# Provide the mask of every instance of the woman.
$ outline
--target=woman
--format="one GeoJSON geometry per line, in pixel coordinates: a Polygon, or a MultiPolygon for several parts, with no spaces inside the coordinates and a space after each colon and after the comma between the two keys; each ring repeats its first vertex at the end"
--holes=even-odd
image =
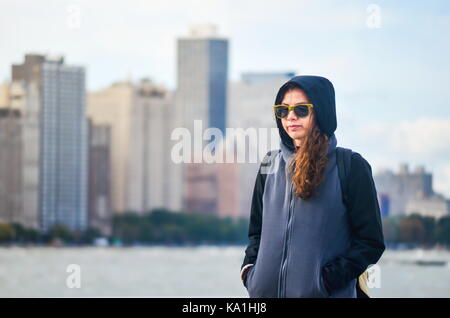
{"type": "Polygon", "coordinates": [[[348,206],[344,205],[336,162],[336,148],[337,142],[334,132],[337,126],[334,87],[328,79],[317,76],[295,76],[280,88],[275,100],[274,112],[281,139],[279,151],[269,152],[258,171],[253,194],[248,235],[249,240],[241,270],[241,279],[251,297],[357,297],[357,278],[372,264],[377,263],[385,248],[380,213],[370,165],[358,152],[352,152],[348,184],[348,206]],[[267,162],[271,163],[270,170],[266,173],[267,162]]]}

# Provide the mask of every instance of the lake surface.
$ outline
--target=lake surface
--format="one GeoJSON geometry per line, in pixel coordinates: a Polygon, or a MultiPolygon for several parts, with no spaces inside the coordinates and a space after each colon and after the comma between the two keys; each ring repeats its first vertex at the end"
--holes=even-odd
{"type": "MultiPolygon", "coordinates": [[[[0,247],[0,297],[249,297],[240,280],[239,274],[244,255],[245,246],[216,247],[212,246],[199,247],[0,247]],[[79,271],[80,288],[69,288],[70,283],[79,271]],[[76,272],[67,271],[69,264],[75,264],[76,272]]],[[[386,250],[378,264],[380,288],[369,288],[372,297],[450,297],[450,252],[442,250],[424,250],[416,249],[403,251],[386,250]]]]}

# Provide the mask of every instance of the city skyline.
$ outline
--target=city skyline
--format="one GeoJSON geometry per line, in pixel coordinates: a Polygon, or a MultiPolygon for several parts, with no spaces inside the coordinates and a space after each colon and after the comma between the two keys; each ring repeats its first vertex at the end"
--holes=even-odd
{"type": "MultiPolygon", "coordinates": [[[[180,185],[188,180],[180,177],[167,181],[160,172],[170,170],[165,162],[170,151],[165,144],[169,144],[170,127],[164,127],[169,123],[168,110],[172,107],[179,109],[171,93],[143,78],[139,84],[127,82],[113,84],[108,91],[94,92],[90,99],[86,116],[97,124],[91,131],[96,133],[111,126],[117,138],[127,131],[119,127],[129,127],[129,139],[116,140],[123,146],[112,144],[112,149],[118,154],[129,153],[129,157],[118,161],[125,169],[125,183],[115,179],[113,174],[113,188],[120,184],[123,189],[132,189],[132,191],[119,191],[112,197],[123,196],[125,205],[114,209],[116,214],[131,211],[142,213],[154,207],[170,207],[169,202],[174,202],[166,195],[172,191],[164,187],[171,183],[180,185]],[[129,113],[129,123],[123,126],[123,112],[129,113]],[[113,109],[118,113],[111,118],[113,109]],[[126,97],[120,102],[120,95],[126,97]]],[[[34,178],[28,174],[35,170],[36,154],[30,149],[40,149],[32,146],[33,140],[39,135],[31,131],[37,122],[35,105],[37,101],[33,91],[36,85],[42,92],[40,119],[41,123],[40,154],[40,185],[38,190],[41,197],[40,204],[44,203],[44,209],[40,208],[41,225],[44,229],[48,228],[46,219],[45,204],[50,199],[55,200],[55,195],[42,195],[46,189],[54,188],[46,186],[46,178],[55,178],[59,170],[46,168],[46,162],[53,164],[58,161],[60,156],[47,151],[69,146],[68,152],[81,147],[69,144],[85,135],[81,129],[67,120],[74,116],[71,112],[81,106],[79,110],[84,117],[84,72],[83,68],[64,65],[64,58],[50,59],[45,56],[27,54],[23,64],[12,64],[12,84],[2,87],[11,91],[1,98],[9,99],[6,105],[0,104],[7,111],[19,110],[17,119],[21,117],[20,110],[25,119],[23,129],[24,141],[23,148],[25,164],[30,165],[28,173],[23,175],[24,189],[35,189],[34,178]],[[77,131],[61,145],[55,144],[50,148],[44,145],[53,143],[66,134],[54,123],[61,122],[54,116],[61,116],[66,130],[72,126],[77,131]],[[26,124],[31,120],[32,125],[26,124]]],[[[409,174],[408,163],[401,163],[398,176],[391,169],[374,174],[383,215],[397,214],[409,214],[417,212],[436,216],[448,214],[450,201],[433,190],[433,175],[425,170],[422,164],[409,174]]],[[[211,201],[215,194],[211,192],[205,202],[197,195],[191,198],[198,201],[197,206],[209,207],[202,213],[245,215],[249,208],[245,198],[250,198],[252,181],[257,167],[246,161],[244,165],[230,165],[226,168],[217,166],[217,172],[213,171],[215,167],[202,168],[189,175],[190,188],[199,181],[198,190],[192,192],[207,194],[206,189],[218,187],[222,189],[215,195],[233,198],[227,202],[229,206],[223,201],[221,211],[217,209],[219,202],[211,201]],[[203,184],[205,177],[210,179],[212,185],[203,184]],[[230,188],[222,187],[227,183],[234,185],[234,190],[230,188]],[[241,194],[240,200],[236,196],[237,192],[241,194]],[[219,177],[221,169],[225,172],[219,177]]],[[[239,105],[245,103],[244,94],[252,96],[257,92],[273,89],[292,76],[292,73],[245,73],[241,85],[233,85],[228,93],[235,107],[225,112],[236,113],[240,116],[226,116],[231,118],[231,125],[239,127],[244,121],[252,125],[258,105],[239,105]]],[[[92,198],[92,215],[103,227],[108,214],[108,195],[105,187],[109,187],[109,171],[100,164],[114,158],[108,155],[110,145],[103,136],[103,149],[98,148],[98,137],[94,137],[90,150],[103,157],[102,161],[94,159],[91,173],[98,173],[96,191],[92,198]]],[[[67,177],[51,181],[55,184],[71,181],[65,186],[55,188],[81,187],[81,192],[86,192],[87,182],[79,183],[76,178],[67,177]]],[[[66,199],[58,198],[51,205],[69,204],[67,208],[74,203],[65,194],[66,199]]],[[[8,122],[7,116],[5,124],[13,125],[17,128],[21,125],[18,120],[8,122]]],[[[66,157],[58,166],[71,166],[70,161],[66,157]]],[[[193,209],[189,204],[183,203],[181,207],[185,212],[193,209]]],[[[203,120],[207,120],[212,110],[204,112],[203,120]]],[[[35,200],[24,193],[24,203],[29,204],[28,199],[35,200]]],[[[271,126],[268,122],[255,124],[260,127],[271,126]]],[[[182,120],[184,126],[193,119],[189,117],[182,120]]],[[[52,212],[54,221],[59,218],[58,213],[52,212]]],[[[187,60],[182,63],[196,65],[192,61],[187,60]]],[[[7,148],[9,135],[4,134],[7,148]]],[[[203,76],[209,72],[206,67],[202,72],[203,76]]],[[[77,218],[78,213],[67,213],[77,218]]],[[[204,81],[197,84],[201,90],[204,81]]],[[[193,208],[199,212],[205,208],[193,208]]],[[[22,146],[18,143],[14,151],[22,146]]],[[[182,100],[183,94],[177,94],[182,100]]],[[[70,225],[76,228],[81,225],[70,225]]]]}
{"type": "MultiPolygon", "coordinates": [[[[282,80],[283,76],[287,76],[286,79],[290,76],[293,76],[294,73],[290,73],[288,72],[284,73],[270,72],[251,72],[249,73],[243,73],[242,76],[243,79],[242,84],[247,82],[253,84],[264,83],[264,81],[268,81],[270,84],[270,80],[282,80]]],[[[387,172],[393,172],[397,169],[393,167],[384,167],[380,169],[374,173],[375,176],[387,172]]],[[[57,58],[53,58],[44,57],[51,63],[55,63],[55,65],[63,63],[64,59],[64,56],[61,56],[57,58]]],[[[141,80],[141,84],[127,81],[121,82],[124,83],[129,83],[129,85],[140,85],[147,82],[152,85],[155,84],[147,81],[149,80],[145,78],[141,80]]],[[[406,165],[408,167],[410,164],[410,162],[398,162],[397,167],[398,165],[402,166],[406,165]]],[[[423,164],[416,164],[416,170],[425,168],[423,164]]],[[[435,193],[446,195],[446,193],[441,191],[438,189],[435,193]]],[[[112,87],[113,86],[121,83],[112,83],[112,87]]],[[[426,169],[430,170],[430,167],[425,165],[426,169]]],[[[165,89],[163,86],[159,89],[165,89]]],[[[13,109],[15,107],[13,103],[12,105],[13,109]]],[[[235,86],[232,90],[236,90],[235,86]]],[[[251,116],[247,118],[253,119],[251,116]]],[[[236,97],[234,102],[237,102],[236,97]]],[[[269,125],[266,122],[265,125],[269,125]]],[[[11,82],[13,85],[14,81],[11,82]]],[[[95,91],[91,93],[95,93],[95,91]]],[[[168,93],[171,91],[167,91],[168,93]]]]}
{"type": "MultiPolygon", "coordinates": [[[[65,55],[69,64],[86,66],[88,91],[103,89],[111,83],[129,78],[136,79],[147,77],[173,91],[176,85],[176,39],[188,34],[190,25],[215,23],[220,35],[230,40],[229,80],[238,81],[243,72],[270,72],[293,71],[297,74],[317,74],[328,78],[335,84],[338,122],[337,135],[338,145],[351,148],[365,155],[375,171],[397,166],[399,162],[428,166],[435,176],[435,189],[450,197],[450,144],[446,136],[450,135],[450,90],[445,86],[450,80],[450,59],[450,44],[447,40],[450,16],[450,4],[444,1],[422,2],[395,2],[379,1],[374,8],[369,2],[351,1],[279,1],[274,3],[223,1],[134,1],[129,3],[53,1],[48,0],[39,3],[19,1],[3,1],[0,14],[2,50],[0,61],[0,81],[8,80],[9,64],[19,62],[26,52],[35,52],[65,55]],[[41,19],[48,15],[52,19],[41,19]],[[15,31],[10,33],[12,24],[15,31]]],[[[268,112],[260,116],[269,116],[274,97],[263,102],[268,112]]]]}
{"type": "MultiPolygon", "coordinates": [[[[207,297],[282,297],[356,298],[449,297],[450,291],[450,196],[450,1],[362,0],[139,0],[119,1],[97,0],[0,0],[0,206],[1,292],[3,297],[207,297]]],[[[235,302],[233,306],[200,305],[170,306],[176,312],[252,311],[252,302],[240,306],[235,302]]],[[[257,307],[258,313],[270,311],[270,303],[257,307]]]]}

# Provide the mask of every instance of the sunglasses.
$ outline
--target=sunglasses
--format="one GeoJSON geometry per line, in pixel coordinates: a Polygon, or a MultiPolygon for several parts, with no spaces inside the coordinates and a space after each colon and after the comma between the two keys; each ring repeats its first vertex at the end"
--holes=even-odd
{"type": "Polygon", "coordinates": [[[287,117],[287,116],[291,110],[294,110],[295,115],[298,117],[305,117],[309,115],[314,104],[310,104],[302,103],[301,104],[297,104],[292,106],[282,105],[274,105],[274,110],[276,117],[280,118],[281,119],[287,117]]]}

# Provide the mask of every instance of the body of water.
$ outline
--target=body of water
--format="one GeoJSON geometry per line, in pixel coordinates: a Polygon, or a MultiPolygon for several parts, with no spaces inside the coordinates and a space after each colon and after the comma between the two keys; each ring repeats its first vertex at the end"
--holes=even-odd
{"type": "MultiPolygon", "coordinates": [[[[200,247],[0,247],[0,297],[249,297],[240,280],[239,274],[244,255],[245,246],[216,247],[212,246],[200,247]],[[69,288],[74,281],[74,275],[79,273],[79,288],[69,288]],[[74,268],[78,269],[74,272],[68,271],[74,268]]],[[[450,297],[450,252],[442,250],[424,250],[416,249],[401,251],[386,250],[379,263],[379,288],[375,287],[368,289],[372,297],[450,297]]]]}

